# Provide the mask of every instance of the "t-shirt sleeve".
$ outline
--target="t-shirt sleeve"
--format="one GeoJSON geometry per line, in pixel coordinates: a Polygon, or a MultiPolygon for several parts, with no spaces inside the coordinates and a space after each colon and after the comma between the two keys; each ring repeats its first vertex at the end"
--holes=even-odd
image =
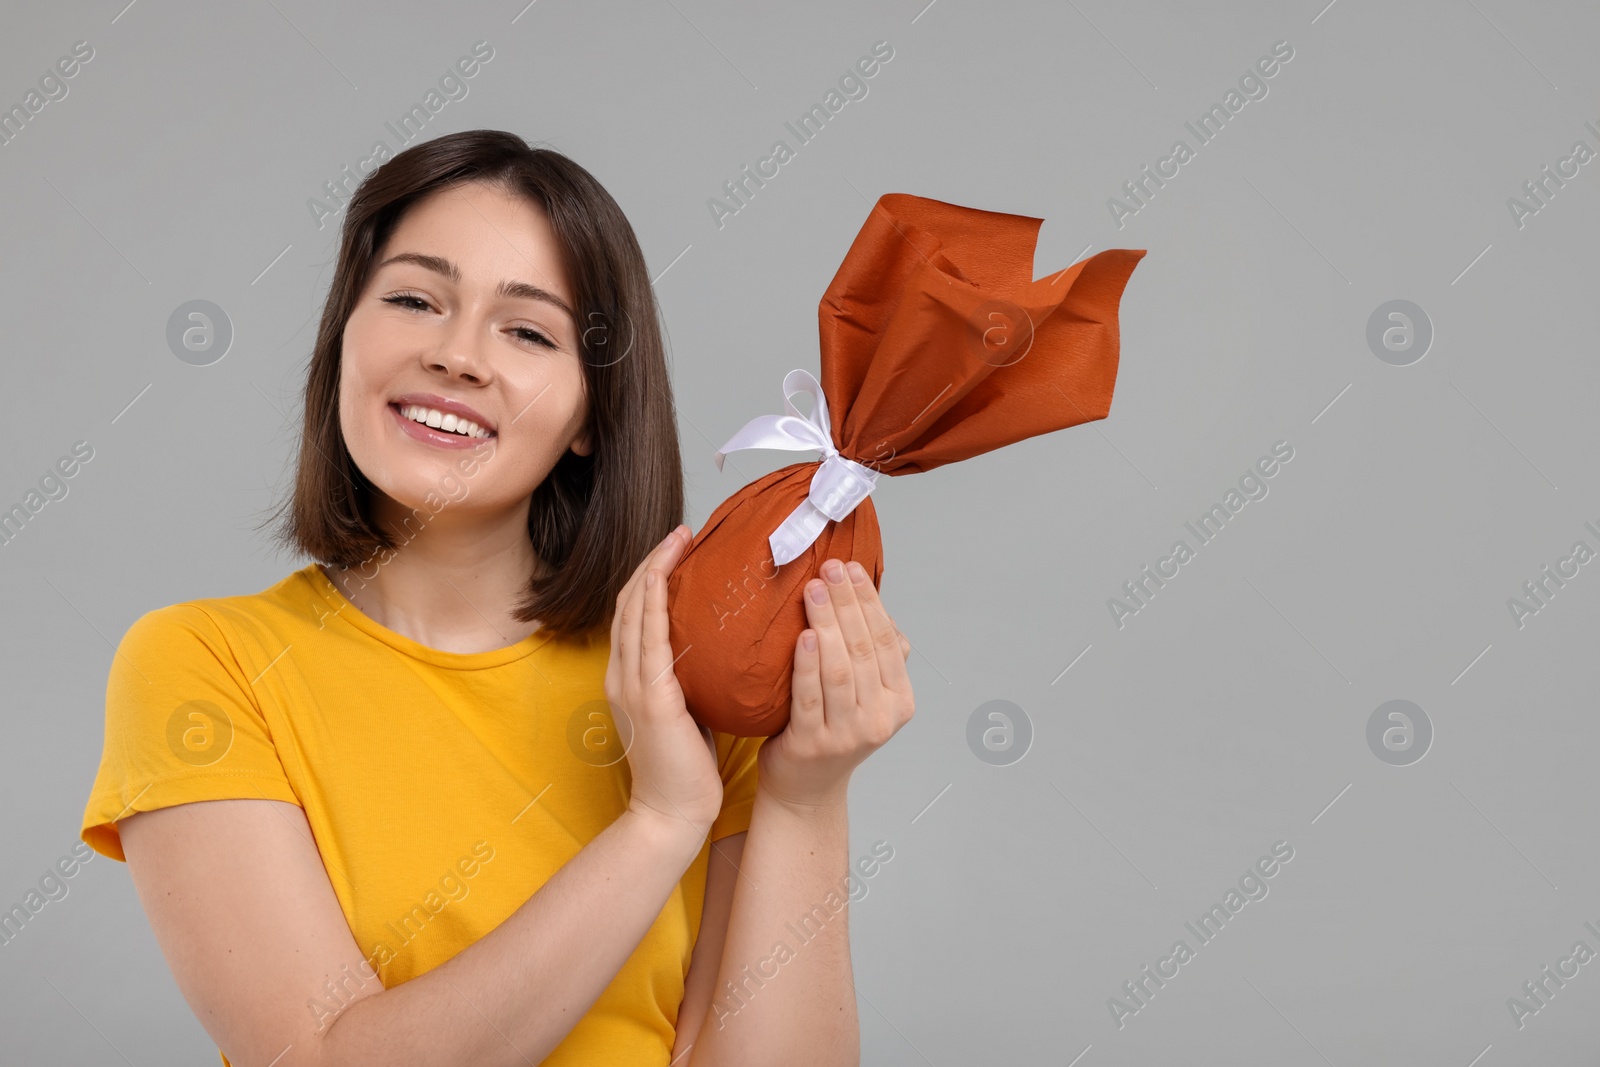
{"type": "Polygon", "coordinates": [[[722,808],[712,825],[709,840],[713,841],[749,830],[758,777],[757,755],[765,737],[736,737],[732,735],[717,734],[719,755],[725,753],[719,768],[724,787],[722,808]]]}
{"type": "Polygon", "coordinates": [[[244,798],[271,799],[301,804],[284,771],[246,671],[234,656],[221,628],[209,613],[194,604],[176,604],[146,613],[127,630],[113,657],[106,690],[104,747],[83,820],[80,838],[102,855],[126,862],[115,821],[133,814],[196,801],[244,798]]]}

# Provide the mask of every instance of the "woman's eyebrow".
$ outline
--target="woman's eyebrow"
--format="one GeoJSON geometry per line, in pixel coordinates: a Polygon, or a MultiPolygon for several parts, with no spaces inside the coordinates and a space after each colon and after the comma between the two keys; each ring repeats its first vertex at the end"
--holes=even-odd
{"type": "MultiPolygon", "coordinates": [[[[460,269],[452,262],[442,257],[414,252],[403,252],[390,257],[378,265],[377,270],[395,263],[411,263],[437,273],[458,284],[462,281],[460,269]]],[[[577,316],[566,303],[553,293],[525,282],[507,280],[501,282],[496,294],[504,297],[536,300],[548,303],[566,313],[575,322],[577,316]]]]}

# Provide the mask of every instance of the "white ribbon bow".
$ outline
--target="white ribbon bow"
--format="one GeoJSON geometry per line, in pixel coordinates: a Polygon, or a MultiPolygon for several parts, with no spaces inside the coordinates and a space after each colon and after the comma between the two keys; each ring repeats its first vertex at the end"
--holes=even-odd
{"type": "Polygon", "coordinates": [[[713,457],[720,472],[726,453],[749,448],[822,451],[824,458],[810,484],[807,496],[769,537],[774,564],[781,565],[799,557],[818,537],[828,521],[841,521],[871,493],[880,472],[843,457],[833,443],[827,402],[819,383],[809,372],[798,368],[788,373],[783,381],[784,403],[789,415],[764,415],[752,419],[728,441],[713,457]],[[815,401],[812,415],[806,417],[789,400],[798,392],[809,392],[815,401]]]}

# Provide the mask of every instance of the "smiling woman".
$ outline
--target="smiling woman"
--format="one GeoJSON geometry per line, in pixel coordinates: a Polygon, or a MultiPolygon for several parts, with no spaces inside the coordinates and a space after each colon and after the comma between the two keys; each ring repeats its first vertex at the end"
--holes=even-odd
{"type": "MultiPolygon", "coordinates": [[[[126,864],[178,985],[228,1064],[666,1064],[696,1041],[718,980],[745,834],[756,808],[758,740],[708,732],[690,718],[672,672],[662,578],[684,552],[682,477],[670,381],[647,266],[626,217],[594,178],[571,160],[500,131],[468,131],[417,145],[375,170],[353,195],[307,378],[294,487],[278,511],[280,542],[315,561],[259,593],[191,601],[148,611],[123,636],[108,679],[104,752],[82,824],[85,843],[126,864]],[[495,858],[462,899],[445,901],[432,887],[475,841],[495,858]]],[[[775,827],[771,846],[789,855],[844,839],[831,822],[827,843],[775,827]]]]}
{"type": "Polygon", "coordinates": [[[557,153],[521,147],[538,164],[511,178],[507,145],[488,146],[496,134],[480,131],[426,142],[378,169],[352,198],[340,254],[353,268],[335,281],[307,379],[305,428],[286,544],[335,567],[348,567],[383,544],[397,512],[387,505],[437,481],[450,457],[408,442],[444,444],[436,435],[404,438],[400,401],[465,418],[491,434],[502,478],[479,488],[480,507],[532,493],[527,525],[536,559],[519,620],[577,634],[605,617],[628,572],[682,516],[682,472],[657,310],[641,253],[625,216],[590,174],[557,153]],[[386,487],[369,515],[358,506],[373,482],[386,487]],[[606,434],[611,448],[594,449],[596,433],[606,434]],[[419,346],[434,354],[431,364],[418,359],[419,346]]]}

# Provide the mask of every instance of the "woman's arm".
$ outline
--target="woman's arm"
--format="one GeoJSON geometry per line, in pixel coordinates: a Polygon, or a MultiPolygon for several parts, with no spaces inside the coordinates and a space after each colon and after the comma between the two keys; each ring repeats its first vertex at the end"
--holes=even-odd
{"type": "Polygon", "coordinates": [[[372,978],[356,983],[366,971],[300,807],[278,801],[245,799],[189,803],[138,814],[117,822],[131,876],[180,989],[203,1026],[235,1065],[297,1067],[470,1063],[487,1067],[525,1067],[546,1057],[593,1004],[643,938],[704,843],[704,829],[630,808],[589,843],[501,925],[440,966],[386,991],[372,978]],[[329,999],[328,980],[352,997],[331,1023],[319,1018],[307,1001],[329,999]]]}
{"type": "Polygon", "coordinates": [[[862,565],[829,559],[819,568],[826,579],[805,582],[804,597],[809,625],[795,644],[790,721],[758,749],[758,785],[714,994],[690,1053],[690,1067],[729,1067],[746,1064],[857,1067],[861,1056],[848,936],[848,779],[856,766],[891,738],[914,714],[914,699],[905,665],[911,646],[893,623],[862,565]]]}
{"type": "Polygon", "coordinates": [[[670,1067],[686,1067],[689,1061],[686,1056],[695,1042],[715,993],[724,945],[747,832],[740,832],[713,842],[709,855],[701,918],[676,1024],[675,1040],[670,1067]]]}
{"type": "Polygon", "coordinates": [[[841,1067],[859,1065],[859,1033],[848,936],[848,819],[844,795],[833,806],[796,810],[758,787],[712,999],[687,1058],[674,1067],[717,1067],[758,1063],[768,1067],[841,1067]]]}

